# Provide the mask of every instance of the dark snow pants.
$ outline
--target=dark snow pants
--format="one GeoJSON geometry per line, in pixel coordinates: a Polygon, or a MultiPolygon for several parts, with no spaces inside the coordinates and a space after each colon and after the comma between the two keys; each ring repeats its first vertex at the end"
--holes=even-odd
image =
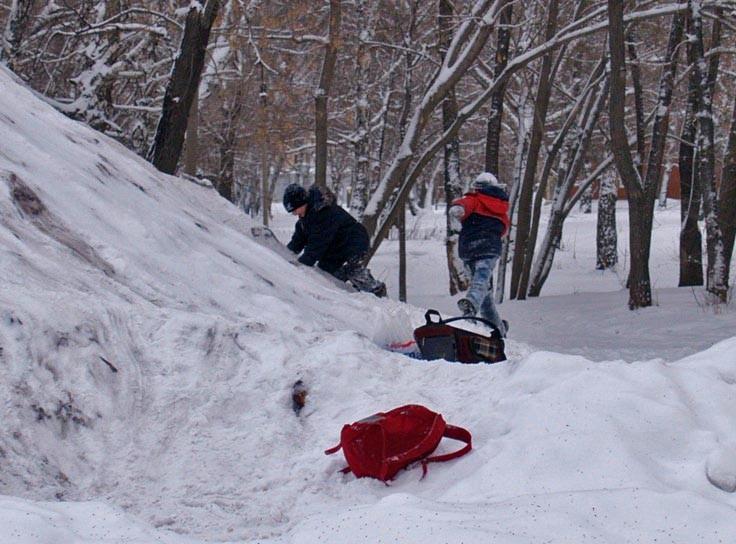
{"type": "Polygon", "coordinates": [[[332,274],[337,278],[343,281],[350,282],[358,291],[369,292],[379,297],[383,297],[387,296],[387,292],[386,285],[373,277],[369,269],[364,266],[362,262],[365,255],[359,255],[351,258],[332,274]]]}

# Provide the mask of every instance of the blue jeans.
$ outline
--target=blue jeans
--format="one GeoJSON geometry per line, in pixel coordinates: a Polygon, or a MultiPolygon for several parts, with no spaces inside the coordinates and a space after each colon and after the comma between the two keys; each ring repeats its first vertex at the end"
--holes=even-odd
{"type": "Polygon", "coordinates": [[[506,333],[505,328],[495,306],[493,298],[493,272],[499,257],[495,256],[493,257],[470,261],[464,261],[467,273],[471,279],[468,290],[465,297],[471,302],[476,310],[480,309],[480,316],[494,324],[500,331],[503,336],[506,333]]]}

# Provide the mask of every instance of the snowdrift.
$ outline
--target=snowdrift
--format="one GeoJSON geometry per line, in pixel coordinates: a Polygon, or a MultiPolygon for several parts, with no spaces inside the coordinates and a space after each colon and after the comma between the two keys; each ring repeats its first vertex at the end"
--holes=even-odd
{"type": "Polygon", "coordinates": [[[509,362],[491,366],[420,362],[380,349],[388,340],[403,338],[422,320],[423,310],[361,294],[347,294],[309,270],[292,266],[248,238],[250,221],[209,188],[160,173],[121,146],[48,108],[0,67],[0,353],[3,432],[0,437],[0,511],[1,542],[189,542],[193,540],[281,542],[489,542],[580,542],[587,538],[612,543],[641,541],[714,542],[736,536],[736,455],[734,338],[680,362],[596,362],[509,343],[509,362]],[[390,486],[340,475],[341,461],[321,452],[336,441],[342,424],[410,401],[424,404],[474,432],[474,452],[458,461],[430,467],[429,478],[419,481],[420,471],[404,471],[390,486]],[[298,418],[291,410],[291,384],[301,378],[309,388],[306,407],[298,418]]]}

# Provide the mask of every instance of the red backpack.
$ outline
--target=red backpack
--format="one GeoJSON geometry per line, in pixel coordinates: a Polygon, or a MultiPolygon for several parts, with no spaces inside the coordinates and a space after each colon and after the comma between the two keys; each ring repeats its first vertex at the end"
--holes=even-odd
{"type": "Polygon", "coordinates": [[[333,454],[342,447],[348,466],[341,470],[345,473],[352,472],[357,478],[368,476],[384,481],[392,480],[397,472],[414,462],[422,460],[423,476],[427,474],[427,463],[445,461],[462,456],[471,450],[471,433],[465,429],[446,424],[442,416],[420,405],[406,405],[384,413],[378,413],[354,423],[343,426],[339,444],[325,451],[326,455],[333,454]],[[438,446],[443,436],[465,442],[465,446],[457,451],[432,457],[428,457],[438,446]]]}

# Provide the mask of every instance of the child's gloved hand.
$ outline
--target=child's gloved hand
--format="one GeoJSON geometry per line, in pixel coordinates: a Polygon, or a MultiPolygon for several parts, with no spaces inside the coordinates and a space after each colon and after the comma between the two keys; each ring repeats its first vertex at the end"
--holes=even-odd
{"type": "Polygon", "coordinates": [[[464,214],[464,208],[459,205],[454,205],[456,206],[451,206],[448,212],[448,222],[451,234],[459,234],[462,228],[461,218],[464,214]]]}

